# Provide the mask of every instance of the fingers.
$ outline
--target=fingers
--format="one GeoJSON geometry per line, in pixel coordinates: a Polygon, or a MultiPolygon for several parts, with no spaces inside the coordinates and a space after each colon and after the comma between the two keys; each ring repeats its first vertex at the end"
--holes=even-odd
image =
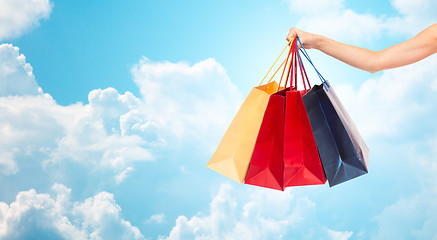
{"type": "Polygon", "coordinates": [[[293,27],[293,28],[290,29],[288,34],[286,38],[287,41],[290,41],[291,38],[299,38],[300,42],[298,45],[299,48],[303,47],[302,46],[307,49],[315,48],[314,47],[315,41],[317,40],[316,35],[309,33],[293,27]]]}
{"type": "Polygon", "coordinates": [[[294,28],[291,28],[289,31],[289,32],[286,38],[287,41],[291,41],[289,40],[294,37],[294,38],[298,37],[298,29],[294,28]]]}

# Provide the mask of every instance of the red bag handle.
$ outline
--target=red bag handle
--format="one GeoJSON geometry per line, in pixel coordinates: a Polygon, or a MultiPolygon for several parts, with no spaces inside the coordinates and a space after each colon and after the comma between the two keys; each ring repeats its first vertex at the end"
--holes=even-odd
{"type": "MultiPolygon", "coordinates": [[[[294,52],[293,49],[295,47],[296,43],[296,37],[295,40],[294,38],[288,54],[286,58],[285,63],[282,74],[281,75],[280,81],[279,82],[277,91],[279,91],[281,84],[283,76],[284,76],[285,70],[287,66],[288,61],[292,52],[294,52]]],[[[288,78],[288,74],[287,75],[287,80],[288,78]]],[[[288,73],[288,71],[286,72],[288,73]]],[[[286,83],[287,85],[287,82],[286,83]]],[[[286,88],[286,85],[285,86],[286,88]]]]}
{"type": "MultiPolygon", "coordinates": [[[[295,54],[296,42],[295,40],[292,44],[291,49],[292,51],[290,64],[287,72],[287,75],[285,85],[285,89],[286,87],[287,86],[290,74],[292,74],[292,73],[294,70],[292,66],[293,66],[293,62],[295,61],[295,54]]],[[[290,89],[291,87],[292,89],[292,84],[290,84],[290,89]]],[[[291,83],[292,79],[290,79],[290,83],[291,83]]]]}
{"type": "MultiPolygon", "coordinates": [[[[308,77],[300,56],[299,51],[297,44],[297,41],[294,41],[292,47],[290,48],[292,59],[289,64],[289,68],[287,72],[286,84],[285,87],[287,85],[289,77],[290,77],[291,87],[290,85],[290,90],[294,89],[297,90],[297,72],[300,71],[300,73],[302,80],[303,86],[305,90],[305,92],[309,91],[311,89],[311,85],[309,81],[308,77]],[[294,80],[294,85],[293,82],[293,78],[294,80]],[[307,83],[308,85],[308,90],[307,87],[307,83]],[[298,68],[299,65],[299,70],[298,68]]],[[[284,66],[284,70],[285,72],[285,68],[284,66]]],[[[281,79],[282,81],[282,77],[281,75],[281,79]]]]}

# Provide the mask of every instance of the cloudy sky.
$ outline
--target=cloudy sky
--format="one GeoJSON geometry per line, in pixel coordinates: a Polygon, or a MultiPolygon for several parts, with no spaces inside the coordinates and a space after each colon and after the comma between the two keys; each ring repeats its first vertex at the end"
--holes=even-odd
{"type": "MultiPolygon", "coordinates": [[[[205,167],[238,108],[251,89],[257,85],[284,45],[288,29],[293,26],[330,37],[343,42],[377,50],[408,39],[436,21],[437,2],[431,0],[351,1],[344,0],[212,1],[116,1],[0,0],[0,239],[316,239],[437,239],[437,130],[435,126],[437,115],[437,55],[407,67],[371,74],[355,69],[311,49],[309,53],[322,74],[331,82],[360,130],[370,149],[369,174],[331,188],[327,185],[290,188],[284,192],[237,184],[205,167]]],[[[313,73],[311,82],[318,83],[313,73]]]]}

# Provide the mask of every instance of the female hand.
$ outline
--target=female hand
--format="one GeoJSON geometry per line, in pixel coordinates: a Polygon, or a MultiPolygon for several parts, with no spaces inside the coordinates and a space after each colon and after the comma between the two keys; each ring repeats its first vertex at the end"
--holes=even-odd
{"type": "Polygon", "coordinates": [[[300,40],[305,48],[309,49],[313,48],[317,48],[317,43],[320,36],[315,34],[309,33],[296,28],[291,28],[286,38],[287,42],[288,41],[293,37],[299,37],[300,40]]]}

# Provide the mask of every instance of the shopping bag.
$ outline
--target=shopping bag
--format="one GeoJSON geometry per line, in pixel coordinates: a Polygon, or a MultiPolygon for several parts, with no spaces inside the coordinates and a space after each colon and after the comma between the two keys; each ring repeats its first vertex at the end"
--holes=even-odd
{"type": "Polygon", "coordinates": [[[367,173],[367,165],[357,152],[352,140],[346,129],[344,124],[340,118],[340,114],[347,114],[347,112],[342,112],[339,114],[328,94],[333,95],[333,87],[329,84],[325,84],[325,89],[323,85],[316,85],[308,92],[303,97],[303,99],[311,125],[314,136],[326,176],[331,187],[367,173]]]}
{"type": "Polygon", "coordinates": [[[326,178],[318,152],[317,146],[315,141],[310,123],[302,97],[306,92],[305,90],[297,91],[296,90],[286,91],[285,125],[284,123],[284,188],[290,186],[313,185],[326,183],[326,178]]]}
{"type": "Polygon", "coordinates": [[[294,186],[324,184],[326,179],[310,124],[302,98],[305,91],[298,91],[288,88],[271,95],[264,116],[259,132],[247,174],[245,184],[249,184],[273,189],[282,190],[289,186],[294,186]]]}
{"type": "MultiPolygon", "coordinates": [[[[252,157],[246,177],[245,183],[279,190],[283,190],[288,186],[324,184],[326,179],[318,153],[317,148],[312,132],[309,120],[302,100],[302,96],[306,91],[298,91],[293,86],[271,95],[264,116],[253,152],[252,157]]],[[[297,51],[294,41],[290,51],[293,57],[287,72],[287,79],[285,86],[287,85],[288,77],[297,71],[296,65],[297,51]]]]}
{"type": "Polygon", "coordinates": [[[312,62],[310,58],[298,37],[297,40],[302,48],[300,49],[303,54],[313,67],[320,78],[325,87],[324,89],[331,102],[340,118],[340,119],[352,141],[356,153],[361,161],[365,165],[366,171],[368,170],[369,154],[369,150],[353,121],[341,102],[339,100],[334,90],[331,86],[328,81],[324,79],[312,62]]]}
{"type": "Polygon", "coordinates": [[[244,183],[269,188],[280,190],[284,190],[283,183],[283,173],[284,169],[283,158],[284,129],[285,103],[285,99],[284,92],[287,90],[282,90],[282,91],[275,93],[270,96],[258,135],[256,141],[246,178],[244,183]]]}
{"type": "Polygon", "coordinates": [[[245,100],[231,123],[214,154],[207,165],[207,167],[237,182],[242,183],[246,176],[248,166],[251,159],[253,150],[258,133],[270,95],[277,91],[278,85],[274,80],[272,82],[253,88],[245,100]]]}
{"type": "Polygon", "coordinates": [[[316,85],[307,93],[302,97],[311,123],[312,129],[317,145],[319,153],[330,187],[362,175],[368,173],[368,162],[369,150],[348,113],[338,98],[331,84],[324,79],[312,62],[305,49],[298,38],[298,41],[302,47],[300,50],[305,57],[314,68],[320,79],[323,85],[316,85]]]}
{"type": "Polygon", "coordinates": [[[327,80],[323,80],[328,83],[329,90],[325,91],[340,118],[340,119],[344,126],[348,134],[351,139],[357,155],[364,165],[367,171],[368,170],[369,154],[369,149],[364,141],[352,119],[341,102],[339,100],[334,90],[327,80]]]}
{"type": "Polygon", "coordinates": [[[287,47],[290,46],[291,40],[289,41],[280,54],[261,81],[260,86],[253,88],[244,102],[228,128],[217,149],[207,165],[207,167],[242,184],[245,179],[249,163],[251,159],[255,143],[270,95],[280,89],[275,81],[272,80],[285,61],[281,63],[279,67],[271,77],[267,84],[261,85],[275,65],[287,47]]]}

